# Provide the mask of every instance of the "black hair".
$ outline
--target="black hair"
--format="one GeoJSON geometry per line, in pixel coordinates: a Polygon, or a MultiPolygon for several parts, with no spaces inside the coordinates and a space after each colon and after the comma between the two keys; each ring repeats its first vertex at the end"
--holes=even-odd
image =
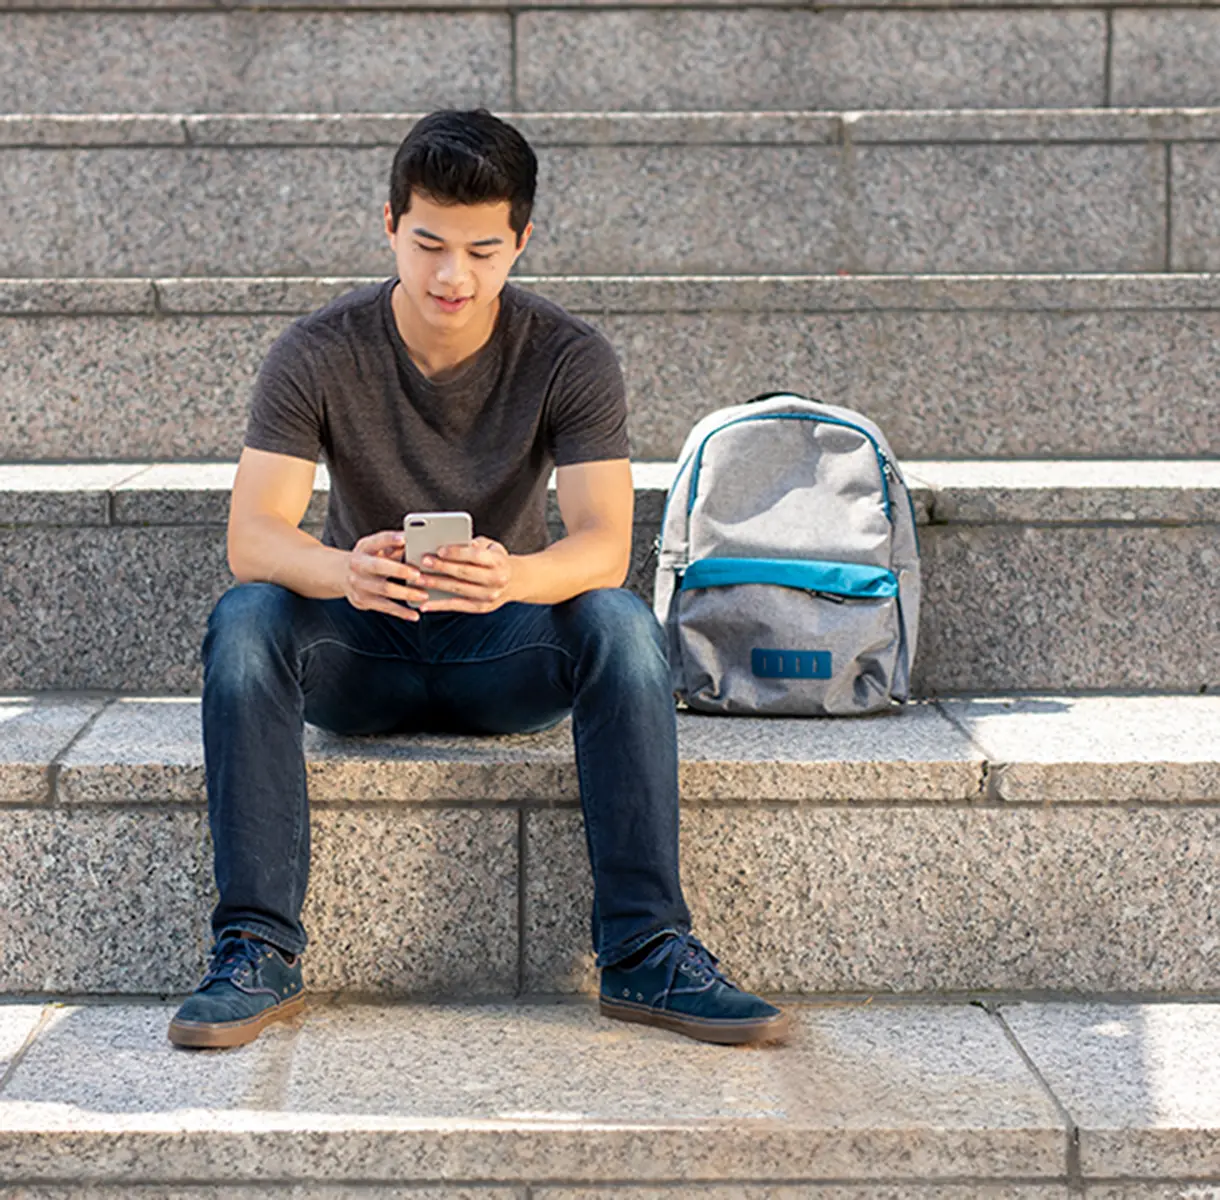
{"type": "Polygon", "coordinates": [[[536,187],[537,159],[531,147],[516,129],[482,108],[468,111],[445,110],[432,113],[415,124],[397,150],[391,170],[389,196],[394,231],[409,208],[413,190],[440,204],[473,205],[507,200],[510,205],[509,223],[519,241],[530,219],[536,187]]]}

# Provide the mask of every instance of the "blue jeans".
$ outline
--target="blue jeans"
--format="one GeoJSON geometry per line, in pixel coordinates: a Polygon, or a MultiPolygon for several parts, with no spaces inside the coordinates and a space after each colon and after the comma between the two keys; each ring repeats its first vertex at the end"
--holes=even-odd
{"type": "Polygon", "coordinates": [[[689,931],[691,920],[679,886],[676,722],[663,634],[647,605],[621,588],[590,591],[558,605],[509,604],[488,615],[427,614],[417,623],[352,607],[346,599],[313,600],[271,583],[237,585],[222,597],[211,615],[204,643],[203,730],[210,818],[219,901],[212,918],[213,932],[245,930],[293,954],[304,950],[308,938],[299,918],[308,882],[310,843],[303,737],[304,721],[337,733],[362,735],[412,732],[519,733],[547,729],[571,712],[584,824],[594,883],[592,933],[599,966],[622,960],[661,930],[689,931]]]}

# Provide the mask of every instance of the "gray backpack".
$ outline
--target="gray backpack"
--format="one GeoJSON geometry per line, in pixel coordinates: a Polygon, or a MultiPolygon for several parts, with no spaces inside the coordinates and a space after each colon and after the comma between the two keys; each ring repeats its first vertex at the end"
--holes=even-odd
{"type": "Polygon", "coordinates": [[[653,609],[666,628],[675,694],[691,708],[707,712],[791,715],[841,715],[877,712],[906,700],[917,638],[920,574],[913,505],[890,448],[877,426],[858,413],[783,392],[711,413],[694,427],[684,444],[662,521],[653,609]]]}

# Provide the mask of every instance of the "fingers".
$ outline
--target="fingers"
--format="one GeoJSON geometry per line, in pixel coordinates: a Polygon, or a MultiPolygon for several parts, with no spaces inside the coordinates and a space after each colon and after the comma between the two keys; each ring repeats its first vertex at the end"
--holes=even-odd
{"type": "Polygon", "coordinates": [[[402,531],[378,531],[359,540],[353,548],[355,552],[372,555],[387,552],[401,551],[405,542],[405,536],[402,531]]]}

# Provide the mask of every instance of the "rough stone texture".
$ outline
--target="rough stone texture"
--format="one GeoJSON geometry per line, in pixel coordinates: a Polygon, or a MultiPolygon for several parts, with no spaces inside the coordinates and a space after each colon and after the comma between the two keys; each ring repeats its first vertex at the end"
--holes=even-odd
{"type": "MultiPolygon", "coordinates": [[[[44,1185],[13,1190],[0,1186],[0,1200],[381,1200],[527,1200],[525,1192],[515,1188],[400,1186],[266,1184],[225,1184],[211,1186],[120,1185],[68,1186],[44,1185]]],[[[994,1192],[998,1200],[1026,1200],[1026,1190],[994,1192]]],[[[1059,1192],[1033,1190],[1028,1200],[1059,1200],[1059,1192]]],[[[929,1200],[940,1200],[939,1193],[929,1193],[929,1200]]],[[[922,1199],[923,1193],[915,1192],[911,1196],[922,1199]]],[[[981,1193],[990,1200],[993,1192],[981,1193]]]]}
{"type": "MultiPolygon", "coordinates": [[[[1214,595],[1197,585],[1216,570],[1215,525],[1171,527],[1123,523],[1110,526],[932,525],[921,534],[925,590],[914,685],[916,695],[1020,689],[1055,689],[1195,691],[1220,679],[1220,615],[1214,595]]],[[[0,623],[13,634],[0,644],[0,690],[109,688],[148,694],[151,680],[165,693],[193,692],[199,688],[198,653],[211,609],[232,581],[225,565],[224,530],[220,525],[57,529],[55,560],[45,558],[46,530],[18,527],[0,531],[0,556],[22,568],[0,578],[0,623]]],[[[630,586],[647,599],[652,595],[651,527],[637,526],[630,586]]]]}
{"type": "MultiPolygon", "coordinates": [[[[382,1200],[527,1200],[525,1192],[515,1188],[400,1186],[265,1184],[225,1184],[212,1186],[118,1185],[70,1186],[44,1185],[13,1190],[0,1186],[0,1200],[382,1200]]],[[[1026,1200],[1027,1192],[1001,1190],[993,1195],[999,1200],[1026,1200]]],[[[1034,1190],[1028,1193],[1029,1200],[1059,1200],[1059,1192],[1034,1190]]],[[[929,1200],[940,1200],[939,1193],[928,1193],[929,1200]]],[[[987,1191],[981,1195],[990,1200],[993,1192],[987,1191]]],[[[911,1196],[922,1198],[925,1193],[913,1192],[911,1196]]]]}
{"type": "Polygon", "coordinates": [[[266,1179],[457,1182],[464,1180],[549,1182],[756,1179],[858,1179],[920,1178],[1049,1181],[1062,1174],[1064,1130],[1043,1091],[992,1019],[974,1008],[796,1009],[792,1045],[780,1053],[705,1046],[692,1058],[689,1043],[666,1033],[612,1026],[584,1004],[563,1006],[359,1008],[320,1009],[217,1061],[173,1051],[163,1039],[170,1007],[100,1010],[98,1018],[70,1010],[14,1077],[15,1096],[0,1102],[0,1145],[16,1177],[84,1183],[121,1174],[126,1181],[223,1178],[231,1184],[266,1179]],[[692,1083],[681,1090],[668,1086],[677,1072],[692,1083]]]}
{"type": "Polygon", "coordinates": [[[9,993],[130,993],[190,990],[202,972],[206,927],[203,918],[211,887],[211,858],[205,847],[205,816],[200,812],[152,812],[142,811],[66,812],[62,810],[17,809],[0,812],[0,843],[6,847],[6,866],[0,874],[0,988],[9,993]]]}
{"type": "Polygon", "coordinates": [[[0,314],[8,316],[46,314],[59,315],[88,315],[109,314],[150,315],[155,311],[154,288],[149,280],[101,280],[75,279],[67,280],[9,279],[0,281],[0,314]]]}
{"type": "Polygon", "coordinates": [[[15,1005],[0,1005],[0,1079],[4,1076],[13,1060],[23,1047],[36,1028],[43,1014],[42,1006],[17,1004],[15,1005]]]}
{"type": "MultiPolygon", "coordinates": [[[[1220,911],[1212,900],[1220,875],[1220,811],[1213,809],[1020,808],[889,809],[761,808],[742,805],[684,810],[682,829],[683,882],[697,932],[744,986],[774,992],[849,991],[853,992],[1060,989],[1070,991],[1207,991],[1215,986],[1210,954],[1198,952],[1220,940],[1220,911]]],[[[536,992],[587,990],[596,985],[589,952],[590,875],[579,816],[573,812],[527,813],[525,987],[536,992]]]]}
{"type": "Polygon", "coordinates": [[[141,112],[408,112],[419,109],[486,106],[499,110],[511,104],[510,28],[508,15],[409,14],[131,13],[94,16],[0,12],[0,110],[11,112],[141,112]]]}
{"type": "Polygon", "coordinates": [[[1220,1036],[1220,1009],[1215,1004],[1138,1006],[1094,1005],[1021,1005],[1003,1008],[1002,1015],[1048,1084],[1079,1126],[1081,1170],[1086,1177],[1155,1179],[1215,1177],[1217,1166],[1217,1146],[1220,1127],[1220,1059],[1215,1052],[1220,1036]]]}
{"type": "Polygon", "coordinates": [[[1172,269],[1179,271],[1213,270],[1220,266],[1220,146],[1211,145],[1173,147],[1172,158],[1172,226],[1173,230],[1172,269]]]}
{"type": "Polygon", "coordinates": [[[858,271],[1137,271],[1160,270],[1165,266],[1164,151],[1158,146],[1050,146],[858,147],[847,184],[851,260],[837,264],[858,271]]]}
{"type": "MultiPolygon", "coordinates": [[[[741,798],[795,801],[950,801],[977,798],[982,782],[982,759],[955,726],[930,705],[914,705],[898,715],[843,723],[785,719],[731,720],[681,713],[678,720],[682,796],[688,803],[741,798]]],[[[305,742],[310,794],[313,802],[395,802],[458,801],[577,802],[579,795],[568,721],[540,734],[498,737],[464,737],[423,734],[371,738],[338,736],[307,726],[305,742]]],[[[188,698],[152,700],[117,699],[63,758],[56,793],[62,803],[202,803],[206,798],[198,700],[188,698]]]]}
{"type": "Polygon", "coordinates": [[[1088,1200],[1220,1200],[1220,1184],[1194,1183],[1111,1183],[1086,1185],[1084,1193],[1088,1200]]]}
{"type": "Polygon", "coordinates": [[[285,149],[14,150],[0,156],[0,272],[16,275],[218,275],[380,273],[390,261],[381,220],[389,158],[386,150],[332,147],[285,149]]]}
{"type": "Polygon", "coordinates": [[[25,464],[0,465],[0,523],[80,525],[105,525],[109,523],[109,491],[139,472],[139,468],[124,464],[100,464],[82,464],[69,470],[56,466],[25,464]]]}
{"type": "Polygon", "coordinates": [[[103,699],[44,696],[34,697],[0,697],[0,803],[42,803],[50,799],[50,765],[57,761],[90,719],[104,704],[103,699]]]}
{"type": "Polygon", "coordinates": [[[1198,524],[1220,522],[1220,462],[1140,461],[1048,462],[914,462],[906,469],[907,478],[925,485],[933,496],[933,520],[937,523],[1042,523],[1065,524],[1080,522],[1198,524]]]}
{"type": "Polygon", "coordinates": [[[539,111],[592,110],[824,110],[828,109],[1086,107],[1104,104],[1105,23],[1098,13],[1014,13],[928,12],[919,14],[775,12],[748,11],[703,13],[640,11],[568,14],[525,13],[517,24],[519,106],[539,111]]]}
{"type": "MultiPolygon", "coordinates": [[[[1165,268],[1165,151],[1160,145],[1006,145],[794,147],[781,145],[619,146],[542,149],[537,231],[524,269],[548,273],[1028,271],[1151,271],[1165,268]],[[734,198],[743,191],[751,195],[752,219],[743,225],[734,198]],[[738,182],[734,191],[720,186],[726,176],[738,182]]],[[[0,155],[0,271],[12,275],[346,275],[382,272],[388,261],[381,221],[387,149],[306,146],[283,148],[12,150],[0,155]]]]}
{"type": "MultiPolygon", "coordinates": [[[[183,992],[195,986],[204,966],[213,903],[212,852],[202,811],[0,809],[3,843],[13,851],[9,866],[0,876],[0,908],[6,933],[0,948],[0,986],[6,992],[97,993],[183,992]]],[[[312,885],[301,917],[314,943],[306,957],[307,985],[316,989],[422,994],[456,990],[480,994],[513,992],[516,984],[517,819],[514,813],[464,809],[398,813],[333,809],[314,812],[312,885]]]]}
{"type": "Polygon", "coordinates": [[[302,918],[312,942],[304,960],[308,988],[387,994],[512,994],[517,986],[517,814],[508,811],[448,810],[397,813],[330,809],[316,812],[312,818],[313,860],[310,888],[302,918]]]}
{"type": "Polygon", "coordinates": [[[36,529],[0,530],[0,560],[16,568],[0,576],[0,626],[9,635],[0,641],[0,690],[11,692],[54,688],[81,689],[100,687],[187,693],[199,687],[198,655],[210,610],[232,580],[225,565],[224,529],[120,528],[59,529],[55,535],[56,557],[47,557],[47,533],[36,529]]]}
{"type": "Polygon", "coordinates": [[[286,317],[259,316],[146,318],[128,316],[50,317],[0,320],[0,393],[7,399],[0,420],[0,457],[15,459],[236,458],[241,447],[252,383],[267,349],[289,321],[286,317]]]}
{"type": "Polygon", "coordinates": [[[993,765],[991,775],[998,798],[1035,803],[1066,801],[1125,802],[1220,801],[1220,696],[1079,697],[1048,695],[1016,698],[993,697],[941,702],[939,707],[966,732],[993,765]]]}
{"type": "Polygon", "coordinates": [[[1063,454],[1124,457],[1215,455],[1220,453],[1220,412],[1211,392],[1220,365],[1220,315],[1215,313],[1097,312],[966,312],[950,313],[702,313],[589,314],[616,344],[630,388],[633,453],[642,458],[676,457],[691,424],[710,411],[768,389],[787,387],[867,413],[881,425],[899,457],[1052,457],[1063,454]]]}
{"type": "MultiPolygon", "coordinates": [[[[1005,297],[950,283],[924,281],[924,295],[886,296],[883,281],[793,295],[795,284],[745,279],[707,287],[622,283],[623,298],[553,280],[537,287],[597,324],[617,347],[628,382],[633,455],[645,458],[675,457],[690,427],[701,415],[770,387],[789,387],[866,412],[882,425],[900,457],[1123,457],[1220,455],[1220,411],[1211,392],[1220,366],[1220,312],[1182,310],[1220,302],[1213,284],[1206,295],[1170,294],[1134,294],[1117,302],[1151,306],[1181,303],[1174,311],[1093,311],[1113,302],[1105,289],[1062,280],[1039,297],[1023,297],[1021,280],[1010,303],[1039,301],[1071,311],[1005,311],[1005,297]],[[870,299],[878,306],[958,305],[967,311],[864,311],[870,299]],[[780,311],[760,312],[768,299],[780,311]]],[[[7,401],[0,419],[0,458],[235,458],[243,436],[250,387],[266,349],[294,313],[325,303],[321,290],[284,301],[260,296],[267,305],[284,304],[285,315],[66,318],[52,316],[0,322],[0,389],[7,401]]],[[[197,306],[247,303],[234,284],[205,281],[174,302],[197,306]]],[[[224,521],[228,498],[215,510],[224,521]]]]}
{"type": "MultiPolygon", "coordinates": [[[[901,1183],[897,1184],[834,1184],[758,1185],[742,1184],[701,1186],[683,1193],[670,1188],[627,1187],[615,1186],[613,1195],[628,1200],[1071,1200],[1066,1188],[1054,1185],[974,1184],[969,1185],[901,1183]]],[[[533,1188],[532,1200],[610,1200],[611,1192],[596,1188],[533,1188]]]]}
{"type": "Polygon", "coordinates": [[[925,587],[921,612],[920,642],[913,678],[916,694],[1023,689],[1148,690],[1194,692],[1220,684],[1220,599],[1198,582],[1214,577],[1218,561],[1215,527],[1106,527],[930,526],[921,537],[925,587]]]}
{"type": "Polygon", "coordinates": [[[1111,103],[1121,106],[1168,107],[1206,106],[1220,104],[1220,79],[1215,68],[1220,56],[1220,12],[1204,9],[1181,9],[1168,12],[1120,12],[1114,16],[1111,103]]]}

